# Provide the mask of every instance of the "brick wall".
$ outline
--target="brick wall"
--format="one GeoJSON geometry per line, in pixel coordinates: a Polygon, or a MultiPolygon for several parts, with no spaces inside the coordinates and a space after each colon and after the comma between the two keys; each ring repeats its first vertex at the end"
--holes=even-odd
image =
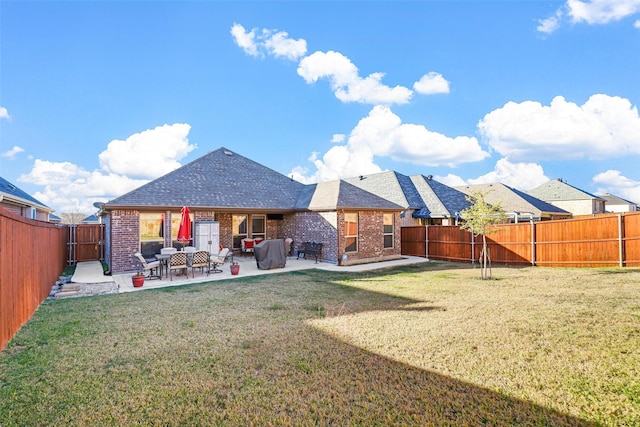
{"type": "Polygon", "coordinates": [[[326,262],[337,263],[338,258],[337,245],[337,212],[300,212],[293,214],[285,215],[282,227],[283,238],[291,237],[294,241],[294,245],[298,245],[306,241],[322,243],[323,247],[319,259],[326,262]]]}
{"type": "Polygon", "coordinates": [[[139,215],[138,211],[130,210],[115,210],[110,213],[111,235],[111,267],[111,271],[115,274],[124,272],[138,270],[139,264],[133,255],[140,250],[140,233],[139,229],[140,223],[139,215]]]}
{"type": "MultiPolygon", "coordinates": [[[[342,260],[346,243],[344,235],[344,226],[339,227],[338,248],[338,258],[340,261],[340,265],[348,265],[369,262],[375,262],[384,260],[397,259],[401,257],[401,241],[400,226],[401,222],[399,213],[394,214],[394,248],[384,248],[384,239],[383,216],[384,212],[380,211],[360,211],[358,214],[358,248],[357,252],[348,252],[346,261],[342,260]]],[[[344,212],[338,212],[338,223],[344,224],[344,212]]]]}

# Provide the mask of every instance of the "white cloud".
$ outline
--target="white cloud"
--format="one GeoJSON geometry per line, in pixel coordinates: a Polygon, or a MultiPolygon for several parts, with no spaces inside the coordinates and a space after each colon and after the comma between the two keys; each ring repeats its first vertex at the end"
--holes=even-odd
{"type": "Polygon", "coordinates": [[[640,0],[567,0],[565,4],[556,11],[554,15],[546,19],[539,20],[538,32],[550,33],[554,31],[559,27],[564,16],[568,16],[572,23],[586,23],[591,25],[607,23],[620,20],[626,17],[640,13],[640,0]]]}
{"type": "Polygon", "coordinates": [[[515,160],[528,159],[573,159],[582,158],[601,159],[640,153],[640,119],[637,108],[627,99],[600,94],[595,94],[581,106],[568,102],[561,96],[554,98],[549,106],[542,106],[539,102],[527,101],[520,103],[510,102],[486,115],[478,124],[479,133],[492,148],[501,154],[515,160]]]}
{"type": "Polygon", "coordinates": [[[327,78],[336,97],[343,102],[355,102],[373,104],[403,104],[408,103],[412,95],[412,90],[402,86],[396,86],[392,88],[381,83],[384,73],[374,73],[364,78],[359,76],[358,68],[346,57],[340,53],[332,51],[324,52],[318,51],[302,59],[299,64],[297,72],[308,83],[314,83],[322,78],[327,78]]]}
{"type": "Polygon", "coordinates": [[[442,75],[436,72],[430,72],[422,76],[419,81],[415,82],[413,87],[417,93],[424,94],[433,94],[448,93],[450,92],[449,83],[442,75]]]}
{"type": "Polygon", "coordinates": [[[636,20],[634,23],[634,27],[637,29],[640,29],[640,20],[636,20]]]}
{"type": "Polygon", "coordinates": [[[553,32],[560,27],[560,22],[562,15],[562,13],[559,9],[555,14],[548,18],[544,19],[538,20],[539,24],[537,28],[538,31],[549,34],[553,32]]]}
{"type": "Polygon", "coordinates": [[[344,134],[334,134],[332,137],[331,142],[334,143],[343,143],[346,137],[344,134]]]}
{"type": "Polygon", "coordinates": [[[534,188],[550,180],[544,173],[542,166],[534,163],[512,163],[506,158],[502,158],[496,162],[494,170],[475,179],[469,179],[468,184],[478,184],[499,182],[514,188],[524,191],[534,188]]]}
{"type": "Polygon", "coordinates": [[[1,154],[1,157],[4,157],[13,160],[17,154],[21,152],[24,152],[24,149],[18,146],[14,146],[12,149],[5,152],[1,154]]]}
{"type": "Polygon", "coordinates": [[[105,202],[128,192],[144,184],[181,166],[178,161],[195,148],[195,145],[189,145],[187,136],[191,128],[187,123],[161,126],[132,135],[123,141],[115,140],[109,143],[106,150],[99,155],[101,169],[90,171],[69,162],[54,162],[36,159],[30,173],[19,176],[18,181],[43,186],[43,190],[34,194],[37,199],[60,213],[77,212],[92,213],[96,210],[93,206],[94,201],[105,202]]]}
{"type": "Polygon", "coordinates": [[[455,166],[461,163],[480,161],[490,155],[483,151],[475,138],[462,136],[452,138],[429,130],[422,125],[406,124],[386,106],[376,106],[370,111],[368,116],[360,120],[351,133],[346,144],[333,146],[322,156],[314,152],[309,160],[315,167],[315,171],[308,177],[306,168],[298,167],[291,171],[302,182],[317,182],[378,172],[382,169],[375,163],[374,157],[390,157],[398,161],[430,166],[448,165],[455,166]]]}
{"type": "Polygon", "coordinates": [[[114,140],[109,143],[106,150],[99,154],[100,166],[105,172],[137,177],[152,179],[165,174],[179,167],[179,161],[197,146],[189,144],[188,135],[191,127],[187,124],[174,124],[161,126],[132,135],[125,140],[114,140]]]}
{"type": "Polygon", "coordinates": [[[589,24],[605,24],[610,22],[619,20],[623,18],[640,12],[640,0],[592,0],[588,1],[576,0],[567,0],[566,7],[573,22],[585,22],[589,24]]]}
{"type": "Polygon", "coordinates": [[[623,198],[635,203],[640,203],[640,182],[628,178],[622,175],[620,171],[616,170],[608,170],[598,174],[593,177],[593,182],[598,185],[597,192],[598,194],[609,193],[623,198]]]}
{"type": "Polygon", "coordinates": [[[296,60],[305,55],[307,50],[306,41],[303,39],[297,39],[288,38],[288,32],[264,29],[260,31],[256,29],[248,31],[240,24],[235,23],[230,30],[236,44],[243,49],[246,54],[256,57],[269,54],[275,57],[282,57],[291,60],[296,60]]]}
{"type": "Polygon", "coordinates": [[[10,117],[11,118],[7,109],[8,108],[3,107],[0,107],[0,119],[3,119],[10,120],[10,117]]]}
{"type": "Polygon", "coordinates": [[[435,175],[434,179],[439,182],[449,186],[452,187],[467,185],[467,183],[465,180],[458,176],[453,174],[449,174],[445,176],[441,176],[435,175]]]}
{"type": "Polygon", "coordinates": [[[502,158],[496,162],[494,170],[477,178],[471,178],[466,181],[457,175],[449,174],[445,176],[436,176],[435,180],[452,187],[478,184],[499,182],[514,188],[524,191],[534,188],[550,180],[544,173],[542,166],[534,163],[512,163],[506,158],[502,158]]]}
{"type": "Polygon", "coordinates": [[[243,49],[245,53],[251,56],[259,56],[258,47],[255,40],[256,36],[255,30],[249,31],[251,32],[246,32],[245,28],[241,24],[234,23],[231,29],[231,33],[233,37],[236,44],[243,49]]]}

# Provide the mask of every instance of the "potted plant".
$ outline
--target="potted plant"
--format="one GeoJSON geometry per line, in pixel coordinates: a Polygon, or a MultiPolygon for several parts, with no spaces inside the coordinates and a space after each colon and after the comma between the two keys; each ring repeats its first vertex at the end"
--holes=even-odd
{"type": "Polygon", "coordinates": [[[238,275],[239,271],[239,266],[238,262],[234,261],[233,261],[230,266],[230,270],[232,275],[238,275]]]}
{"type": "Polygon", "coordinates": [[[135,287],[139,287],[143,286],[145,277],[143,273],[144,272],[138,271],[133,277],[132,275],[133,286],[135,287]]]}

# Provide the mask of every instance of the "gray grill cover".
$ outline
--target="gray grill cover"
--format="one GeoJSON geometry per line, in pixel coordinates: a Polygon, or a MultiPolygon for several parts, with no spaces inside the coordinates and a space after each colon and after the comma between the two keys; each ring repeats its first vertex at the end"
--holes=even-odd
{"type": "Polygon", "coordinates": [[[254,246],[254,252],[258,268],[263,270],[275,268],[284,268],[286,263],[285,245],[283,239],[274,239],[272,240],[265,240],[254,246]]]}

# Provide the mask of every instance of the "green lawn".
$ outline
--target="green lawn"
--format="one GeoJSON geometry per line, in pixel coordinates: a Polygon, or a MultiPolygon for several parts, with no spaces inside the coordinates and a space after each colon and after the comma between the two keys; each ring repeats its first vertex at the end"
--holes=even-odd
{"type": "Polygon", "coordinates": [[[494,281],[479,281],[479,271],[462,264],[433,263],[366,273],[298,272],[97,297],[46,301],[0,354],[0,425],[274,425],[640,425],[640,269],[585,269],[493,268],[494,281]]]}

